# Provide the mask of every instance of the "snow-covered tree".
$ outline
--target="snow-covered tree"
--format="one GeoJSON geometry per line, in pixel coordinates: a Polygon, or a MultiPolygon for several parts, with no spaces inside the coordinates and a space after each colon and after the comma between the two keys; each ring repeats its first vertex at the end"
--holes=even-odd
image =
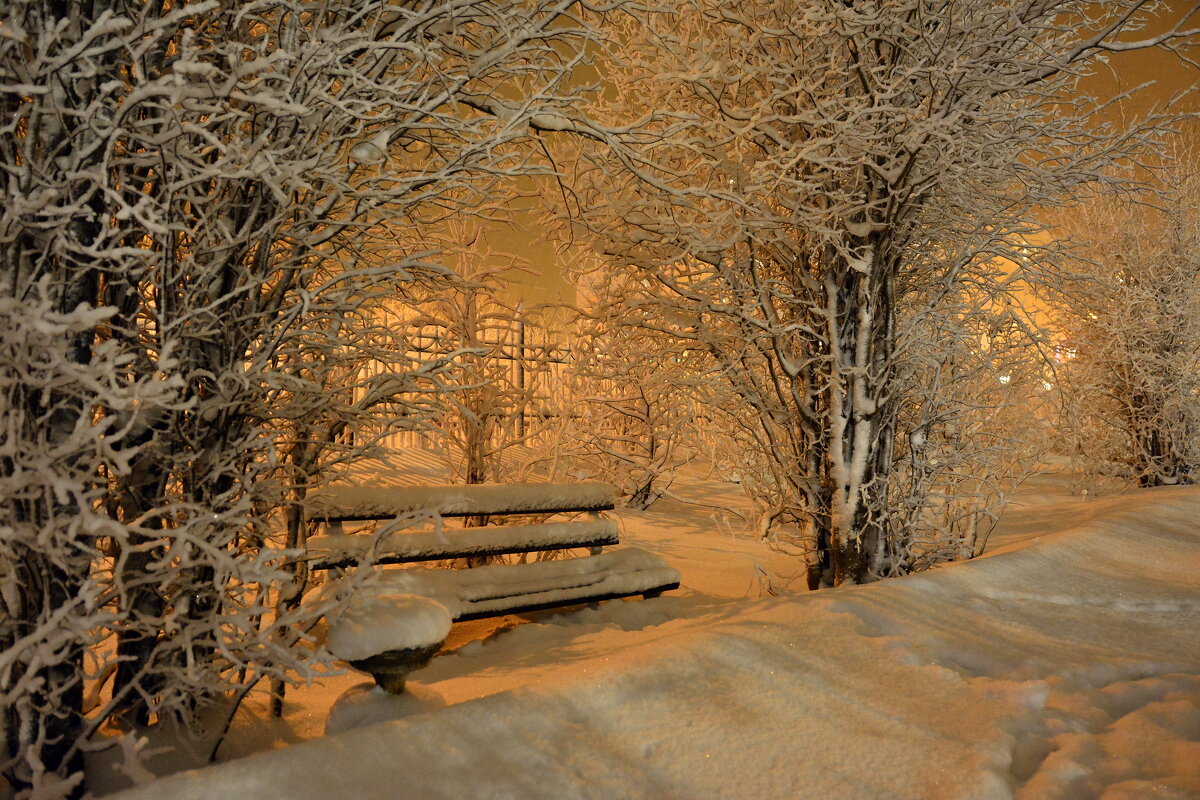
{"type": "Polygon", "coordinates": [[[560,413],[570,418],[569,448],[591,476],[616,486],[628,506],[646,509],[669,489],[678,469],[693,459],[700,451],[699,400],[710,364],[704,351],[689,349],[672,336],[659,333],[645,313],[636,307],[638,290],[628,284],[637,277],[601,271],[592,275],[604,281],[603,286],[587,288],[587,277],[581,275],[579,305],[583,308],[576,320],[571,349],[571,368],[558,404],[560,413]]]}
{"type": "Polygon", "coordinates": [[[785,483],[788,512],[802,521],[813,548],[812,572],[824,583],[852,582],[905,570],[914,531],[898,512],[893,477],[904,456],[897,444],[942,415],[921,416],[902,373],[920,343],[914,319],[999,303],[1015,279],[996,280],[995,259],[1021,265],[1033,213],[1040,205],[1061,203],[1081,184],[1115,181],[1108,167],[1137,150],[1147,136],[1105,127],[1095,116],[1102,103],[1080,91],[1079,80],[1109,52],[1170,42],[1186,25],[1138,38],[1162,4],[1143,0],[1007,0],[990,4],[937,1],[787,3],[690,0],[625,25],[615,37],[622,44],[603,65],[612,86],[605,114],[613,123],[643,121],[638,151],[585,151],[575,164],[592,188],[569,196],[567,215],[617,266],[634,269],[652,286],[660,323],[681,339],[708,351],[755,416],[762,443],[785,483]]]}
{"type": "MultiPolygon", "coordinates": [[[[492,215],[503,209],[496,190],[509,177],[536,169],[523,142],[576,106],[574,73],[592,36],[578,3],[552,0],[310,2],[270,0],[243,3],[15,0],[0,10],[0,155],[6,195],[0,207],[0,295],[5,431],[0,460],[0,719],[3,775],[19,789],[78,791],[80,752],[91,733],[113,714],[183,713],[232,682],[304,668],[306,656],[292,646],[304,620],[322,609],[274,603],[301,585],[267,522],[271,511],[299,499],[291,490],[320,480],[313,468],[347,425],[379,412],[430,374],[421,364],[397,374],[371,374],[353,366],[371,337],[340,335],[369,317],[368,306],[438,273],[430,227],[456,214],[492,215]],[[85,716],[84,692],[100,704],[85,716]],[[116,649],[92,646],[112,637],[116,649]]],[[[303,540],[300,526],[292,525],[291,545],[303,540]]]]}
{"type": "Polygon", "coordinates": [[[455,479],[471,484],[510,479],[515,451],[531,443],[545,427],[547,373],[553,345],[548,341],[537,309],[528,309],[506,296],[505,283],[510,267],[461,263],[454,279],[416,297],[407,322],[416,335],[411,344],[425,359],[436,358],[449,364],[443,376],[435,423],[455,479]]]}
{"type": "Polygon", "coordinates": [[[1035,469],[1047,445],[1045,427],[1051,412],[1049,383],[1044,368],[1041,334],[1019,302],[1025,295],[991,294],[981,298],[968,291],[930,305],[904,308],[906,336],[897,348],[896,393],[904,398],[897,429],[906,433],[897,440],[890,481],[894,524],[909,537],[898,557],[901,571],[917,570],[945,560],[970,558],[981,553],[1010,493],[1035,469]]]}
{"type": "Polygon", "coordinates": [[[1076,279],[1063,285],[1055,298],[1064,396],[1063,441],[1091,473],[1119,471],[1132,477],[1143,487],[1196,482],[1200,477],[1200,174],[1193,156],[1155,172],[1161,190],[1154,196],[1135,198],[1108,195],[1095,199],[1066,225],[1079,244],[1076,279]]]}

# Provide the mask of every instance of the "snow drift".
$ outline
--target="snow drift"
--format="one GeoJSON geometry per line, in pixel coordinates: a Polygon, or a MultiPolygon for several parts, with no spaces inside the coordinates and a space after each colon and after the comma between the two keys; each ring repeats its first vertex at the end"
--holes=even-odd
{"type": "Polygon", "coordinates": [[[1099,513],[1077,527],[983,558],[904,579],[757,602],[704,603],[688,596],[608,605],[573,615],[571,624],[527,624],[483,646],[514,657],[511,669],[522,669],[518,655],[575,636],[557,668],[535,685],[383,722],[289,748],[159,780],[120,795],[122,799],[255,798],[649,798],[1178,798],[1200,796],[1200,490],[1163,488],[1094,504],[1099,513]]]}

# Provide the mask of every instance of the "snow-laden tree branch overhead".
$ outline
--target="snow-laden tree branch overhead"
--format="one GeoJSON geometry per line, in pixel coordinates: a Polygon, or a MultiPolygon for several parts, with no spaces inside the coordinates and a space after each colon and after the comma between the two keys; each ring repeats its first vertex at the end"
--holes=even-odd
{"type": "MultiPolygon", "coordinates": [[[[187,712],[234,680],[304,668],[309,655],[291,646],[307,614],[290,602],[304,575],[292,576],[266,548],[268,513],[303,496],[346,425],[393,408],[416,383],[436,381],[436,369],[409,363],[391,380],[365,376],[356,362],[381,352],[386,332],[369,325],[372,306],[439,276],[437,222],[457,214],[489,218],[503,213],[502,181],[546,168],[531,160],[530,130],[574,112],[579,91],[573,76],[594,37],[582,5],[564,0],[306,2],[26,2],[5,3],[0,21],[0,164],[6,187],[0,214],[0,301],[6,362],[2,471],[0,673],[4,775],[18,787],[44,787],[77,771],[81,743],[113,713],[187,712]],[[106,664],[85,665],[83,649],[108,636],[118,641],[106,664]],[[503,116],[477,111],[481,98],[504,103],[503,116]],[[117,663],[111,693],[99,685],[117,663]],[[84,709],[85,688],[101,706],[84,709]]],[[[289,543],[302,541],[303,530],[293,523],[289,543]]]]}
{"type": "Polygon", "coordinates": [[[814,546],[813,583],[853,581],[909,569],[913,529],[899,520],[891,488],[907,425],[928,431],[941,417],[925,412],[904,375],[915,318],[949,309],[992,307],[983,300],[1008,291],[988,262],[1014,253],[1039,206],[1057,204],[1087,184],[1119,182],[1119,167],[1137,158],[1166,120],[1119,131],[1096,121],[1104,102],[1077,93],[1077,83],[1108,49],[1172,45],[1193,26],[1185,22],[1159,35],[1137,38],[1162,4],[1138,1],[1014,0],[996,3],[903,2],[725,3],[692,0],[626,23],[614,37],[624,45],[604,65],[611,90],[602,117],[613,125],[657,114],[636,155],[581,150],[575,168],[591,186],[567,214],[618,267],[634,269],[651,288],[647,298],[665,310],[659,324],[710,352],[759,421],[789,483],[793,510],[807,525],[814,546]]]}

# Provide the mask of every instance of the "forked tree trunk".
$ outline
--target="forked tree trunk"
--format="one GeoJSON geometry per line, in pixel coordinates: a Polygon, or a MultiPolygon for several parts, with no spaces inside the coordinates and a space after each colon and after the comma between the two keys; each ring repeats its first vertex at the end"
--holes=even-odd
{"type": "Polygon", "coordinates": [[[887,484],[893,456],[896,424],[893,404],[888,401],[887,389],[894,346],[894,292],[889,270],[878,261],[873,240],[859,244],[862,260],[848,265],[841,255],[827,252],[826,263],[831,265],[824,280],[826,331],[830,345],[826,391],[829,428],[820,469],[821,509],[828,512],[816,514],[819,583],[836,585],[860,582],[883,571],[894,541],[888,518],[887,484]]]}

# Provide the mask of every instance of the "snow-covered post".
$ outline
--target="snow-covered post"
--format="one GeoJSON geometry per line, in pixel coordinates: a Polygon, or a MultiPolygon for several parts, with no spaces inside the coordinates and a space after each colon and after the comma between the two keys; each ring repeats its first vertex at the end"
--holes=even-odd
{"type": "Polygon", "coordinates": [[[404,692],[407,678],[410,673],[427,665],[448,636],[452,621],[449,610],[436,600],[416,595],[377,593],[363,593],[350,599],[348,603],[330,622],[328,641],[331,652],[358,670],[372,675],[378,686],[388,693],[397,694],[404,692]]]}

